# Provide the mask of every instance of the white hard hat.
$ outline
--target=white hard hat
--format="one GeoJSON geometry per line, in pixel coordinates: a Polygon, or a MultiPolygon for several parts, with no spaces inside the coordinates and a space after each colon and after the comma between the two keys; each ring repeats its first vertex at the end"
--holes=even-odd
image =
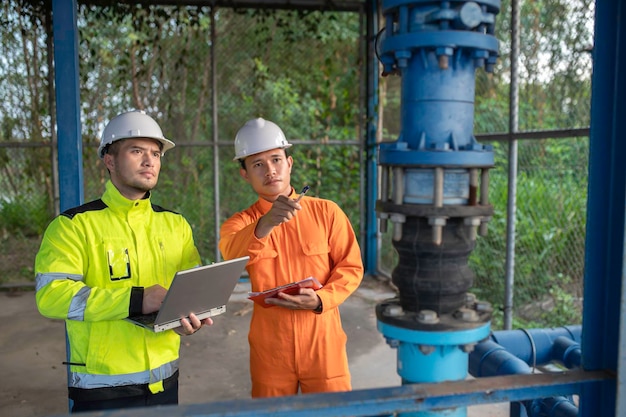
{"type": "Polygon", "coordinates": [[[100,158],[104,157],[104,152],[106,147],[114,142],[122,139],[135,138],[148,138],[158,140],[162,145],[162,154],[176,145],[173,142],[165,138],[160,127],[157,122],[143,111],[135,110],[120,114],[109,121],[103,132],[98,150],[98,154],[100,158]]]}
{"type": "Polygon", "coordinates": [[[233,160],[243,159],[251,155],[278,148],[284,149],[292,146],[292,144],[288,143],[282,130],[274,123],[261,118],[249,120],[237,133],[235,140],[235,156],[233,160]]]}

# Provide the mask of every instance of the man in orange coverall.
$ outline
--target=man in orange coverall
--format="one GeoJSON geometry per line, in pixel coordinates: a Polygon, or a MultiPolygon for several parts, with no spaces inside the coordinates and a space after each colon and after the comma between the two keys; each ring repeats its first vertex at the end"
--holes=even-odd
{"type": "Polygon", "coordinates": [[[251,256],[247,267],[253,292],[260,292],[313,276],[324,286],[320,289],[301,288],[296,295],[280,293],[278,298],[266,299],[269,309],[255,303],[249,333],[252,397],[270,397],[319,392],[350,391],[351,385],[346,349],[346,335],[342,327],[338,306],[357,289],[362,279],[363,271],[360,249],[350,221],[337,204],[331,201],[307,196],[296,202],[298,195],[289,182],[294,159],[284,151],[290,146],[280,128],[275,123],[259,118],[247,122],[238,132],[235,141],[235,160],[239,160],[241,165],[240,174],[260,197],[254,204],[225,221],[221,228],[219,247],[224,258],[229,259],[247,255],[251,256]]]}

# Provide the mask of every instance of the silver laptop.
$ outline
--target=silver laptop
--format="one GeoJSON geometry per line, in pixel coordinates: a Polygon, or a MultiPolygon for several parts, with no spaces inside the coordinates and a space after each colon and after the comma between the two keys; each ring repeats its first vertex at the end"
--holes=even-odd
{"type": "Polygon", "coordinates": [[[181,318],[189,318],[190,313],[194,313],[200,320],[221,314],[226,311],[226,305],[237,283],[241,276],[249,257],[245,256],[227,261],[215,263],[177,272],[168,291],[159,312],[126,318],[126,320],[155,332],[159,332],[181,326],[181,318]]]}

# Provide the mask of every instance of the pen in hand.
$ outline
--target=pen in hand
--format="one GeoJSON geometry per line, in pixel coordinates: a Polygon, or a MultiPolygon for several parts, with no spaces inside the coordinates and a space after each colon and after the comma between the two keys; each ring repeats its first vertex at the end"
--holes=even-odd
{"type": "Polygon", "coordinates": [[[307,184],[306,186],[304,186],[300,194],[296,200],[295,198],[295,202],[299,202],[303,196],[307,193],[310,188],[307,184]]]}

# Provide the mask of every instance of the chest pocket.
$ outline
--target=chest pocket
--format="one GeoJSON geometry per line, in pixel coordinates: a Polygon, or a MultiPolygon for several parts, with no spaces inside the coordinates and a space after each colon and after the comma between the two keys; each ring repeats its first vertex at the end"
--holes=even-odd
{"type": "Polygon", "coordinates": [[[114,248],[106,249],[106,254],[109,276],[110,281],[116,281],[131,278],[131,268],[128,248],[116,247],[114,248]]]}
{"type": "Polygon", "coordinates": [[[304,276],[314,275],[318,280],[325,281],[329,271],[333,268],[333,263],[330,257],[330,247],[328,244],[328,237],[321,228],[316,230],[306,230],[305,233],[299,233],[300,246],[306,258],[304,276]]]}
{"type": "Polygon", "coordinates": [[[325,242],[311,241],[303,241],[301,243],[303,252],[307,256],[328,256],[330,249],[329,245],[325,242]]]}
{"type": "Polygon", "coordinates": [[[297,233],[299,242],[303,252],[308,257],[322,257],[327,258],[330,251],[330,247],[328,243],[328,234],[326,228],[321,224],[319,222],[313,221],[313,227],[304,227],[299,221],[297,225],[297,233]]]}
{"type": "Polygon", "coordinates": [[[87,283],[88,285],[103,286],[121,284],[128,282],[132,277],[134,258],[133,248],[129,247],[129,240],[125,239],[106,237],[101,241],[100,246],[97,252],[97,259],[92,263],[94,267],[100,269],[96,275],[88,274],[85,277],[96,276],[101,276],[104,282],[100,283],[87,283]]]}

